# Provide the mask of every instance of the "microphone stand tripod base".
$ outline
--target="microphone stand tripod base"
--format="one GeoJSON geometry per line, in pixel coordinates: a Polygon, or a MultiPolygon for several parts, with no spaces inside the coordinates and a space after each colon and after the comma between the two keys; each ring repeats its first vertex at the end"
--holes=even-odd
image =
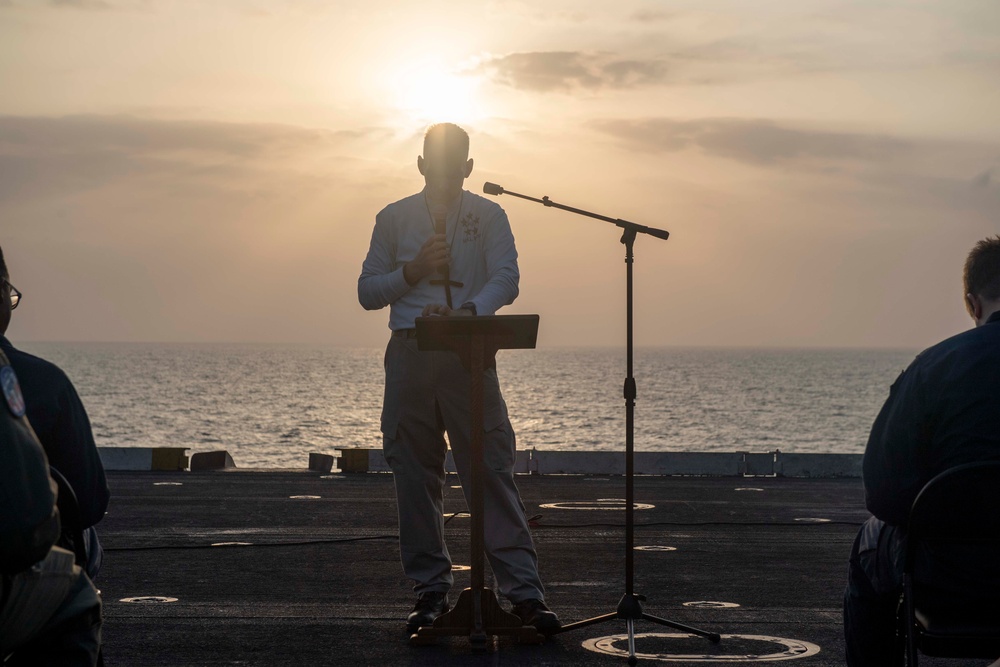
{"type": "Polygon", "coordinates": [[[524,644],[542,644],[546,638],[532,626],[525,626],[519,617],[504,610],[492,590],[484,587],[475,592],[472,588],[466,588],[460,594],[453,608],[436,619],[432,626],[422,626],[411,636],[409,641],[412,646],[419,646],[433,644],[441,637],[456,636],[468,636],[473,651],[496,650],[496,636],[510,636],[524,644]]]}

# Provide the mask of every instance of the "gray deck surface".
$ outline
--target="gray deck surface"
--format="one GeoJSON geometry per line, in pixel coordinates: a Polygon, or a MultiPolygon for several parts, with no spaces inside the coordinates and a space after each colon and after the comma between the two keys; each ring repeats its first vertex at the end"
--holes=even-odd
{"type": "MultiPolygon", "coordinates": [[[[617,620],[559,635],[538,647],[502,639],[494,653],[473,653],[466,638],[451,638],[429,647],[409,647],[402,626],[414,598],[398,562],[394,489],[391,475],[239,470],[213,473],[109,472],[113,498],[109,514],[98,527],[108,553],[98,583],[105,601],[105,656],[108,667],[162,665],[624,665],[625,658],[586,649],[585,641],[625,633],[625,622],[617,620]],[[171,603],[124,603],[121,598],[159,595],[178,599],[171,603]],[[253,546],[211,547],[219,542],[252,542],[253,546]]],[[[843,665],[841,603],[847,556],[858,525],[866,518],[859,479],[637,477],[635,501],[656,506],[636,513],[636,546],[675,546],[673,551],[635,551],[635,592],[646,596],[645,612],[724,634],[759,635],[808,642],[821,648],[819,653],[781,663],[792,665],[843,665]],[[737,608],[695,608],[682,605],[694,601],[733,602],[737,608]],[[811,518],[830,519],[829,524],[798,521],[811,518]]],[[[622,477],[520,475],[517,480],[529,515],[543,514],[533,530],[549,604],[566,623],[612,612],[624,592],[624,511],[540,509],[540,504],[624,498],[622,477]]],[[[725,638],[717,648],[702,640],[642,636],[676,631],[644,621],[637,622],[639,654],[768,654],[787,650],[776,644],[725,638]]],[[[468,519],[459,516],[448,524],[449,547],[456,563],[468,563],[468,519]]],[[[762,660],[714,662],[641,660],[640,664],[751,664],[762,660]]],[[[447,511],[466,510],[460,489],[448,488],[447,511]]],[[[985,665],[990,662],[924,660],[923,665],[985,665]]],[[[457,572],[453,597],[470,582],[468,572],[457,572]]]]}

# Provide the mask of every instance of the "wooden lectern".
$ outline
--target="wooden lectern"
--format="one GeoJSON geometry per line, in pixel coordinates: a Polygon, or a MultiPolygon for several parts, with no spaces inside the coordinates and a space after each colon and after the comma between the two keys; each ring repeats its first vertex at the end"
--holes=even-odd
{"type": "Polygon", "coordinates": [[[541,643],[545,639],[533,626],[523,626],[520,618],[503,610],[494,592],[484,586],[483,444],[484,424],[483,372],[492,364],[498,349],[535,348],[539,315],[510,315],[509,316],[433,317],[417,318],[415,323],[419,351],[455,351],[470,374],[471,449],[470,453],[471,469],[471,587],[462,591],[452,610],[438,617],[432,626],[419,628],[410,640],[413,645],[434,643],[439,636],[468,636],[473,650],[485,650],[495,635],[508,635],[526,643],[541,643]]]}

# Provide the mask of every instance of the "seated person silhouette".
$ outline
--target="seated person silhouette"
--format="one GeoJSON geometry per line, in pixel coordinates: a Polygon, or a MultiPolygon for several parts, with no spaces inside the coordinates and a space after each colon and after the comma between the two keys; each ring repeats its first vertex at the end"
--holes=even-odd
{"type": "Polygon", "coordinates": [[[73,554],[53,544],[59,532],[58,515],[55,510],[55,484],[48,475],[48,463],[41,446],[24,416],[24,402],[16,377],[4,355],[0,353],[0,453],[6,466],[2,473],[0,500],[0,661],[7,667],[66,667],[93,666],[99,664],[101,604],[98,594],[85,572],[75,564],[73,554]]]}
{"type": "Polygon", "coordinates": [[[103,466],[96,447],[87,413],[73,385],[63,371],[54,364],[16,349],[5,336],[11,321],[13,310],[21,303],[21,294],[11,283],[7,266],[0,247],[0,348],[7,357],[18,378],[25,399],[28,419],[44,449],[50,464],[67,479],[76,495],[79,506],[88,561],[86,570],[92,579],[99,571],[103,553],[94,526],[104,517],[110,497],[103,466]]]}
{"type": "Polygon", "coordinates": [[[863,478],[867,508],[874,514],[861,529],[852,548],[844,607],[844,622],[848,665],[880,667],[902,663],[901,645],[895,641],[896,613],[902,589],[902,562],[906,544],[905,528],[911,507],[919,491],[937,474],[966,463],[1000,460],[1000,235],[980,241],[967,256],[963,279],[966,305],[976,327],[952,337],[922,352],[892,385],[889,396],[873,425],[863,460],[863,478]]]}

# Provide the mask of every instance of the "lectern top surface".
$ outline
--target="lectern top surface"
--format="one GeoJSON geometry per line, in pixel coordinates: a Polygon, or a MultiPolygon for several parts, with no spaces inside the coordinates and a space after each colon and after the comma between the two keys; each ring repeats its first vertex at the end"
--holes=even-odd
{"type": "Polygon", "coordinates": [[[457,342],[477,335],[487,337],[491,347],[498,349],[528,349],[536,347],[537,333],[539,317],[536,313],[526,315],[503,315],[454,317],[434,316],[416,318],[415,323],[419,350],[452,350],[457,342]]]}

